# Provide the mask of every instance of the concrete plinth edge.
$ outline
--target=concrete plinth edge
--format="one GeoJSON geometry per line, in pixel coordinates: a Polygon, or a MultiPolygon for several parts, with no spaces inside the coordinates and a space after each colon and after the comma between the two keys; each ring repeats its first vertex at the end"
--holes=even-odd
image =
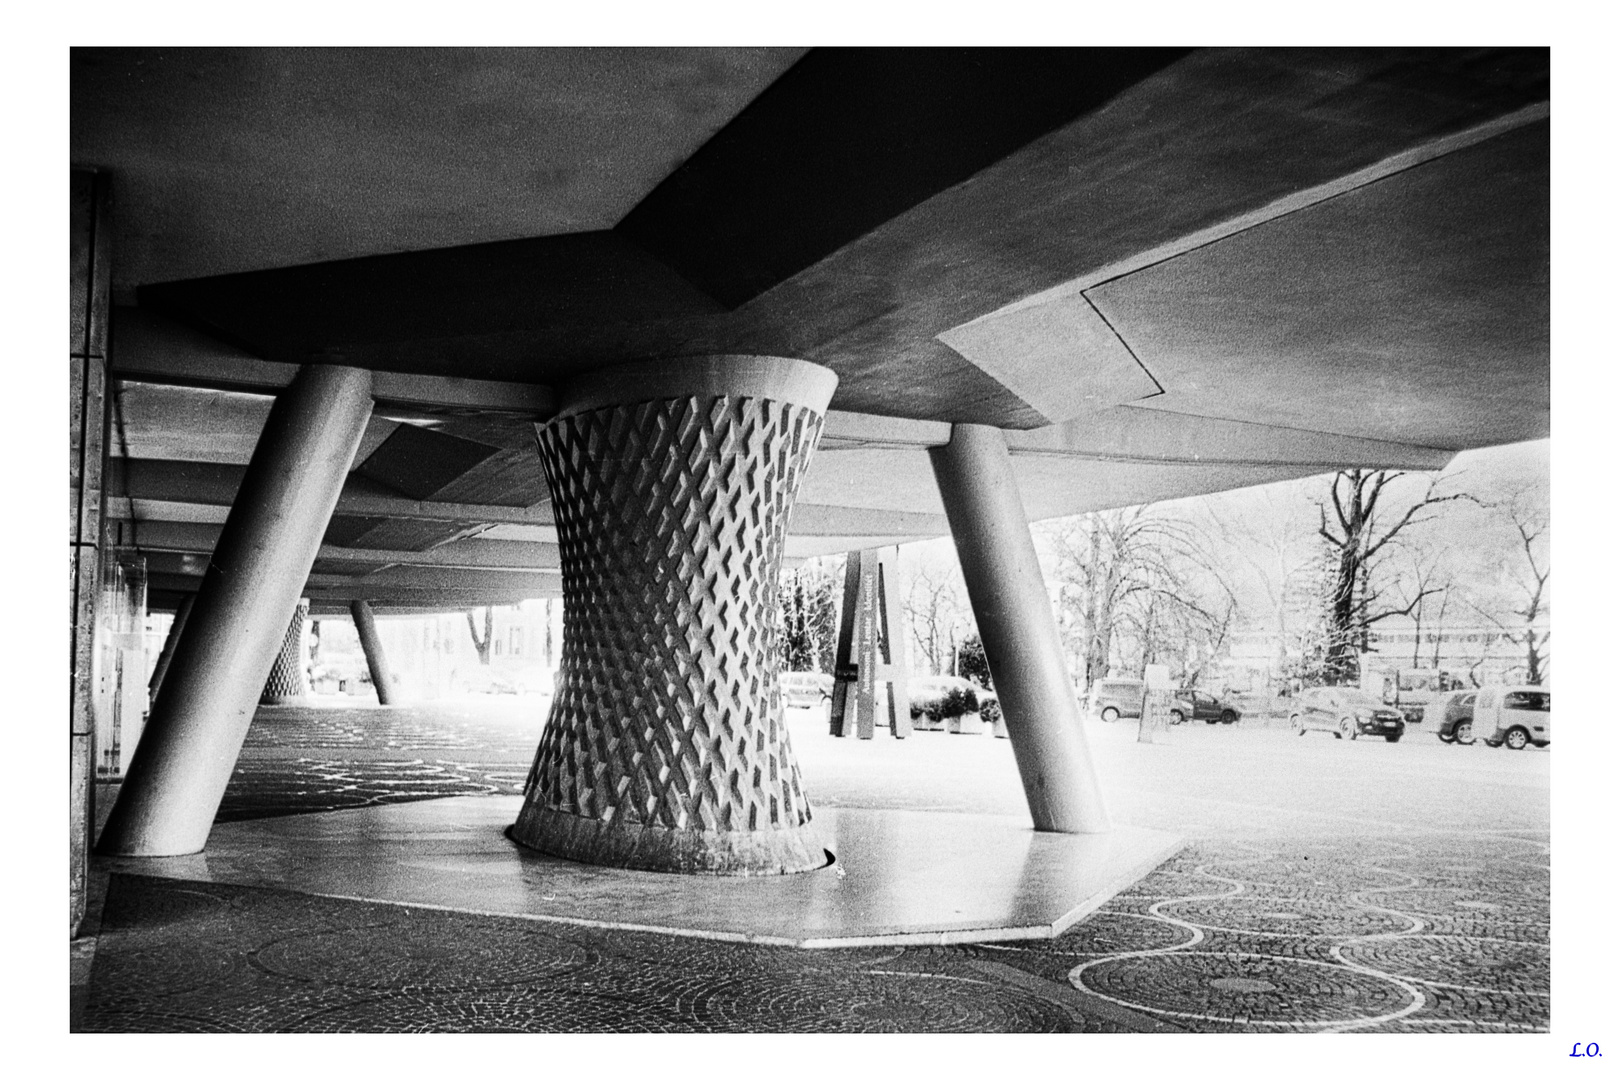
{"type": "Polygon", "coordinates": [[[818,831],[838,861],[823,872],[749,877],[660,873],[583,864],[529,851],[509,841],[504,830],[522,801],[516,796],[474,796],[221,824],[202,855],[162,859],[97,859],[97,866],[114,872],[284,890],[320,896],[595,928],[802,948],[939,945],[1055,938],[1176,853],[1184,842],[1171,834],[1125,826],[1103,835],[1039,834],[1017,817],[924,811],[825,808],[817,813],[818,831]]]}

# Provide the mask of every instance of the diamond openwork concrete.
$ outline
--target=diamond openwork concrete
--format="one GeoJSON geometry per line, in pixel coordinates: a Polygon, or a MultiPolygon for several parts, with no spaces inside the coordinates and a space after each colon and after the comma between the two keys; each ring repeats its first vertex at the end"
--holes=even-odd
{"type": "Polygon", "coordinates": [[[303,657],[308,606],[307,601],[301,601],[290,622],[281,646],[266,681],[260,700],[260,704],[281,704],[298,700],[307,695],[308,689],[304,672],[303,657]]]}
{"type": "Polygon", "coordinates": [[[791,504],[821,431],[822,413],[837,381],[831,372],[803,362],[752,356],[622,369],[613,378],[566,390],[559,417],[539,427],[540,450],[555,509],[564,589],[565,629],[558,690],[512,836],[539,851],[596,864],[685,873],[784,874],[817,869],[827,862],[787,737],[776,670],[776,585],[791,504]]]}

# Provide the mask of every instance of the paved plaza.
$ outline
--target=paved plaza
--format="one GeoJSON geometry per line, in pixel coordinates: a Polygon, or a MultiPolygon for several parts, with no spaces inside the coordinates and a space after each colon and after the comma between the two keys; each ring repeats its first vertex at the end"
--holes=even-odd
{"type": "MultiPolygon", "coordinates": [[[[1188,839],[1183,851],[1055,940],[949,946],[806,950],[579,927],[122,874],[107,879],[98,938],[75,1000],[75,1029],[86,1031],[1199,1031],[1535,1032],[1549,1029],[1549,752],[1445,746],[1419,728],[1397,745],[1250,726],[1174,728],[1153,744],[1137,743],[1134,723],[1086,726],[1116,823],[1172,831],[1188,839]]],[[[543,722],[545,699],[473,697],[415,708],[337,707],[261,709],[219,816],[223,822],[447,796],[518,793],[543,722]]],[[[920,732],[907,740],[833,740],[819,711],[795,710],[788,721],[809,790],[817,806],[1027,815],[1009,743],[989,737],[920,732]]]]}

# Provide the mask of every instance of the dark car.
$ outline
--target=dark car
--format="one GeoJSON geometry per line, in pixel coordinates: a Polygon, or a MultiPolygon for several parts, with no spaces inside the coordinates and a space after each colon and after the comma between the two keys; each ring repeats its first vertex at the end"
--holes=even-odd
{"type": "Polygon", "coordinates": [[[1474,741],[1473,730],[1474,707],[1477,690],[1451,692],[1437,702],[1434,708],[1438,721],[1436,735],[1442,742],[1451,743],[1470,744],[1474,741]]]}
{"type": "Polygon", "coordinates": [[[1303,691],[1295,697],[1290,716],[1291,727],[1301,736],[1308,730],[1330,731],[1337,738],[1355,739],[1362,735],[1381,736],[1388,742],[1397,742],[1405,732],[1405,722],[1401,713],[1367,692],[1351,687],[1314,687],[1303,691]]]}
{"type": "Polygon", "coordinates": [[[1189,690],[1177,693],[1171,704],[1170,713],[1171,722],[1177,724],[1191,720],[1203,720],[1209,724],[1234,724],[1240,719],[1241,713],[1236,705],[1204,691],[1189,690]]]}

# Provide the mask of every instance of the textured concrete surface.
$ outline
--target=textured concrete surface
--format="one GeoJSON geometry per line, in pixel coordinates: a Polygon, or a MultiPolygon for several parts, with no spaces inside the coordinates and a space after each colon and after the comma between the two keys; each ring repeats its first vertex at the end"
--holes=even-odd
{"type": "MultiPolygon", "coordinates": [[[[302,1030],[1203,1031],[1535,1032],[1550,1026],[1548,752],[1446,747],[1420,730],[1399,744],[1336,741],[1240,727],[1174,728],[1165,743],[1136,744],[1133,726],[1092,724],[1087,730],[1116,822],[1181,831],[1193,845],[1053,941],[823,952],[662,937],[307,897],[281,891],[113,876],[78,1027],[88,1031],[302,1030]]],[[[543,700],[532,696],[431,709],[262,710],[226,803],[240,817],[434,795],[450,785],[499,789],[520,781],[541,722],[543,700]],[[242,786],[242,779],[275,774],[279,783],[242,786]]],[[[907,741],[830,739],[821,714],[795,710],[791,730],[814,804],[1018,813],[1024,800],[1005,740],[924,732],[907,741]]]]}

